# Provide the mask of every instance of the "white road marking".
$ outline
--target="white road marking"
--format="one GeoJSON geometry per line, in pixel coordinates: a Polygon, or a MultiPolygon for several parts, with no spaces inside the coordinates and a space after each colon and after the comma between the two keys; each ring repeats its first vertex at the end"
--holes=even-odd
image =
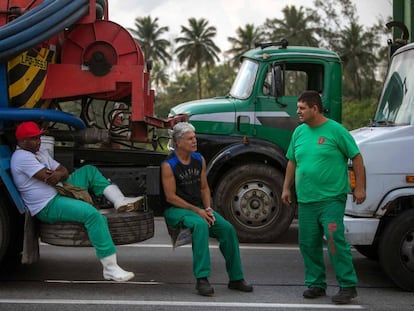
{"type": "MultiPolygon", "coordinates": [[[[299,251],[299,246],[291,246],[269,245],[244,245],[242,244],[238,246],[240,249],[251,250],[278,250],[295,251],[299,251]]],[[[135,248],[169,248],[173,249],[172,244],[166,244],[134,243],[136,244],[123,245],[119,245],[116,247],[123,248],[130,248],[128,247],[135,248]]],[[[220,247],[216,244],[210,244],[209,247],[211,249],[217,249],[220,247]]],[[[177,248],[191,248],[191,244],[186,244],[177,248]]],[[[40,242],[40,245],[44,246],[48,246],[55,247],[46,243],[40,242]]],[[[352,253],[357,251],[351,247],[352,253]]],[[[322,248],[326,251],[327,249],[326,247],[322,248]]]]}
{"type": "Polygon", "coordinates": [[[138,285],[161,285],[166,284],[162,282],[150,281],[130,281],[122,282],[106,280],[102,281],[94,280],[83,280],[81,281],[77,280],[71,281],[73,280],[45,280],[45,283],[49,283],[68,284],[117,284],[138,285]]]}
{"type": "MultiPolygon", "coordinates": [[[[299,246],[276,246],[266,245],[262,246],[248,245],[240,245],[239,247],[240,249],[255,250],[299,250],[299,246]]],[[[140,243],[142,244],[136,243],[138,244],[122,245],[117,247],[127,247],[148,248],[169,248],[173,249],[171,244],[148,244],[140,243]]],[[[210,243],[209,248],[213,248],[216,249],[220,247],[216,244],[211,245],[210,243]]],[[[181,246],[178,248],[191,248],[191,247],[190,243],[186,245],[181,246]]]]}
{"type": "Polygon", "coordinates": [[[210,302],[188,301],[155,301],[133,300],[84,300],[50,299],[0,299],[0,304],[40,304],[76,305],[117,305],[146,306],[165,306],[202,307],[253,308],[263,308],[270,309],[281,308],[312,309],[322,310],[321,309],[359,310],[366,309],[360,305],[343,305],[321,304],[273,303],[253,303],[231,302],[210,302]]]}

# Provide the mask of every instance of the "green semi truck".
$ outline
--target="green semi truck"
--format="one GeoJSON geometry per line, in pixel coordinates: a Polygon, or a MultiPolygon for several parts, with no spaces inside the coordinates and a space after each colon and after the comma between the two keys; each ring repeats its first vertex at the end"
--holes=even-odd
{"type": "Polygon", "coordinates": [[[288,229],[295,215],[295,207],[285,207],[280,199],[287,160],[285,156],[292,133],[298,124],[297,111],[297,99],[302,91],[311,89],[320,92],[323,102],[326,116],[337,121],[341,121],[342,72],[341,61],[337,54],[326,49],[297,46],[289,46],[285,39],[279,42],[258,44],[256,48],[245,53],[241,59],[241,66],[230,91],[226,96],[188,102],[171,108],[170,117],[186,113],[197,131],[198,149],[206,158],[208,178],[212,191],[214,208],[222,213],[234,226],[241,241],[248,242],[273,242],[288,229]]]}

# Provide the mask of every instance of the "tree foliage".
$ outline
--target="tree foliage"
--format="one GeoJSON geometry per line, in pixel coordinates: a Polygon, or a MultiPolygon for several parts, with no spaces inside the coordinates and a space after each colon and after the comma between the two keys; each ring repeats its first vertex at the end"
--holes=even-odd
{"type": "Polygon", "coordinates": [[[155,63],[151,74],[152,80],[155,85],[157,90],[160,91],[162,90],[168,85],[169,81],[169,75],[166,71],[166,67],[164,67],[159,63],[155,63]]]}
{"type": "Polygon", "coordinates": [[[238,67],[240,59],[243,53],[255,47],[255,43],[263,41],[265,37],[264,31],[263,31],[262,27],[257,27],[253,24],[247,24],[242,28],[240,27],[236,29],[236,33],[237,37],[228,37],[228,41],[231,43],[232,47],[226,51],[226,54],[232,55],[231,59],[231,63],[233,67],[238,67]]]}
{"type": "Polygon", "coordinates": [[[272,19],[268,18],[265,20],[264,27],[267,36],[270,41],[278,41],[282,39],[287,39],[290,45],[295,45],[318,46],[318,40],[316,37],[318,30],[318,26],[319,17],[315,12],[309,9],[305,9],[301,6],[299,9],[292,5],[293,6],[287,6],[282,10],[283,16],[281,19],[277,18],[272,19]]]}
{"type": "Polygon", "coordinates": [[[356,129],[368,125],[373,118],[375,113],[376,106],[378,102],[376,98],[370,98],[360,101],[355,101],[347,102],[343,103],[343,113],[342,124],[349,130],[356,129]]]}

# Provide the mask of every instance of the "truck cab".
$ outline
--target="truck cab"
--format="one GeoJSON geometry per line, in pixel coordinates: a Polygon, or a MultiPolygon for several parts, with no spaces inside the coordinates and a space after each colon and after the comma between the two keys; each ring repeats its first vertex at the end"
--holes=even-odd
{"type": "Polygon", "coordinates": [[[414,77],[412,70],[414,63],[414,42],[398,49],[393,56],[390,64],[374,119],[369,126],[355,130],[351,132],[357,143],[364,160],[366,175],[366,200],[361,204],[356,204],[352,199],[352,194],[348,195],[345,220],[346,235],[349,242],[361,253],[370,258],[379,260],[384,270],[391,279],[400,287],[407,290],[414,290],[414,162],[412,156],[414,148],[414,77]]]}
{"type": "Polygon", "coordinates": [[[285,39],[279,42],[258,44],[256,48],[247,52],[242,56],[240,69],[229,92],[226,96],[187,102],[170,109],[170,117],[181,114],[187,114],[197,133],[198,151],[206,158],[208,178],[212,190],[214,207],[221,212],[235,227],[240,240],[252,242],[272,242],[287,230],[295,213],[295,208],[283,207],[280,199],[287,160],[285,156],[293,131],[299,123],[296,111],[298,96],[305,90],[311,89],[320,92],[323,101],[325,115],[337,121],[341,120],[341,82],[342,78],[341,61],[336,53],[320,48],[297,46],[289,46],[285,39]]]}

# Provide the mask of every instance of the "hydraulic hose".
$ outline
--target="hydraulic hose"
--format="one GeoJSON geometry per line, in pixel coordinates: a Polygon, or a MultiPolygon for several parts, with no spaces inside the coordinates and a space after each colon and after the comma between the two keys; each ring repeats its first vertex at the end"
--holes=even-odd
{"type": "Polygon", "coordinates": [[[65,29],[69,25],[71,25],[84,16],[88,9],[88,7],[77,12],[59,24],[45,32],[44,32],[31,40],[27,41],[7,50],[0,52],[0,62],[5,62],[14,57],[36,45],[46,40],[54,35],[58,32],[57,29],[61,29],[61,30],[65,29]]]}
{"type": "Polygon", "coordinates": [[[68,113],[58,110],[43,109],[29,108],[0,108],[0,121],[20,121],[41,120],[57,122],[67,124],[74,127],[78,129],[82,129],[87,128],[85,124],[80,118],[68,113]]]}
{"type": "Polygon", "coordinates": [[[0,50],[0,62],[6,61],[26,50],[44,41],[68,27],[87,14],[89,9],[89,1],[85,0],[72,0],[63,10],[57,11],[45,20],[5,39],[1,41],[0,50]]]}
{"type": "Polygon", "coordinates": [[[56,30],[56,33],[64,29],[57,30],[58,27],[55,26],[59,25],[63,21],[66,27],[71,25],[66,20],[69,16],[78,11],[82,9],[82,2],[80,6],[78,2],[73,2],[66,7],[68,8],[64,10],[52,15],[33,26],[2,40],[0,47],[0,52],[2,52],[12,48],[31,39],[37,39],[39,35],[43,34],[44,32],[52,30],[56,30]]]}
{"type": "Polygon", "coordinates": [[[26,13],[20,17],[5,25],[0,28],[0,41],[10,36],[12,36],[26,29],[28,29],[34,26],[38,23],[61,10],[68,4],[72,2],[72,0],[64,0],[58,1],[54,0],[50,0],[42,3],[38,6],[26,13]]]}

